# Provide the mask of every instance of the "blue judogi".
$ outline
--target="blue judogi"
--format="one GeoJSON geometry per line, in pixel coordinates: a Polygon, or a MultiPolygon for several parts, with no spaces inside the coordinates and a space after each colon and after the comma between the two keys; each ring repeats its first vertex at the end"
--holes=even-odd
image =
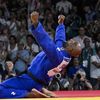
{"type": "MultiPolygon", "coordinates": [[[[67,62],[69,62],[71,59],[70,55],[63,49],[62,50],[63,44],[64,41],[65,43],[65,28],[63,24],[58,25],[57,30],[56,28],[55,44],[53,41],[46,32],[40,22],[35,30],[33,25],[32,27],[31,25],[31,29],[32,33],[37,41],[40,45],[42,47],[43,51],[38,54],[33,60],[31,63],[29,68],[28,69],[37,79],[41,80],[45,83],[48,84],[50,79],[50,76],[47,75],[48,71],[56,67],[61,64],[64,59],[67,62]]],[[[0,84],[0,98],[20,98],[25,97],[28,92],[31,91],[32,88],[36,88],[37,90],[41,91],[43,85],[38,82],[37,82],[31,78],[28,74],[23,74],[23,75],[12,78],[5,81],[0,84]]]]}

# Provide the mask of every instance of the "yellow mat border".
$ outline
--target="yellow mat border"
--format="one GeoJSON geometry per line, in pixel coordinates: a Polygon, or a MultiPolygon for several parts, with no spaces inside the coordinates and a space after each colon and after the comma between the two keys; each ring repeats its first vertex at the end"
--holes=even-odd
{"type": "MultiPolygon", "coordinates": [[[[76,97],[74,98],[31,98],[25,99],[27,98],[19,99],[11,99],[14,100],[100,100],[100,97],[76,97]]],[[[12,100],[10,99],[0,99],[1,100],[12,100]]]]}

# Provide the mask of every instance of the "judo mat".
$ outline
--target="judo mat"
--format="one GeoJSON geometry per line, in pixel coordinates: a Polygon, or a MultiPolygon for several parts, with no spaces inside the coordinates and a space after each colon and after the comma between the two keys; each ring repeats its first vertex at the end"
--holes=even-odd
{"type": "MultiPolygon", "coordinates": [[[[55,94],[59,97],[100,97],[100,90],[89,90],[85,91],[55,91],[55,94]]],[[[99,100],[100,100],[100,99],[99,98],[99,100]]]]}
{"type": "MultiPolygon", "coordinates": [[[[100,97],[92,97],[94,98],[86,97],[88,98],[85,97],[83,98],[50,98],[46,99],[42,98],[38,98],[34,99],[36,98],[24,99],[8,99],[11,100],[100,100],[100,97]]],[[[7,99],[0,99],[1,100],[9,100],[7,99]]]]}
{"type": "MultiPolygon", "coordinates": [[[[29,98],[15,99],[11,99],[14,100],[100,100],[100,90],[92,91],[93,90],[89,90],[87,91],[57,91],[53,92],[57,95],[58,98],[29,98]]],[[[12,100],[10,99],[0,99],[1,100],[12,100]]]]}

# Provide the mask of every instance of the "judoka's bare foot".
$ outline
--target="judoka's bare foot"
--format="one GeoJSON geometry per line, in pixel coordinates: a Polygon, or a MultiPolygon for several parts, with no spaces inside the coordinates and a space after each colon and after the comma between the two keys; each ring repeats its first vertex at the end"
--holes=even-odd
{"type": "Polygon", "coordinates": [[[34,10],[31,14],[31,19],[32,23],[34,26],[35,28],[38,24],[39,20],[39,13],[35,11],[34,10]]]}
{"type": "Polygon", "coordinates": [[[47,90],[46,88],[42,88],[42,92],[48,96],[53,98],[57,97],[56,94],[51,91],[47,90]]]}
{"type": "Polygon", "coordinates": [[[31,89],[33,90],[27,94],[26,98],[49,98],[51,96],[48,96],[41,92],[35,89],[31,89]]]}
{"type": "Polygon", "coordinates": [[[58,24],[60,24],[64,23],[65,17],[64,15],[59,15],[58,18],[58,24]]]}
{"type": "Polygon", "coordinates": [[[39,98],[47,98],[51,97],[35,89],[32,89],[32,92],[34,92],[34,95],[39,98]]]}

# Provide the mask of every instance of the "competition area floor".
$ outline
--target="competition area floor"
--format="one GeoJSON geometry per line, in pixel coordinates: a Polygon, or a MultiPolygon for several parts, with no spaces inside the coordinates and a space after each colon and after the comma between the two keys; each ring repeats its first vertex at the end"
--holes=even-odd
{"type": "MultiPolygon", "coordinates": [[[[34,99],[36,98],[24,99],[8,99],[11,100],[100,100],[100,97],[92,97],[94,98],[89,97],[77,98],[79,97],[75,98],[50,98],[46,99],[42,98],[38,98],[34,99]]],[[[1,100],[9,100],[7,99],[0,99],[1,100]]]]}
{"type": "MultiPolygon", "coordinates": [[[[27,98],[19,99],[11,99],[14,100],[100,100],[100,90],[92,91],[93,90],[90,90],[86,91],[56,91],[55,93],[57,94],[58,98],[35,98],[37,99],[33,98],[31,98],[27,99],[29,98],[25,99],[27,98]]],[[[1,100],[12,100],[10,99],[0,99],[1,100]]]]}

